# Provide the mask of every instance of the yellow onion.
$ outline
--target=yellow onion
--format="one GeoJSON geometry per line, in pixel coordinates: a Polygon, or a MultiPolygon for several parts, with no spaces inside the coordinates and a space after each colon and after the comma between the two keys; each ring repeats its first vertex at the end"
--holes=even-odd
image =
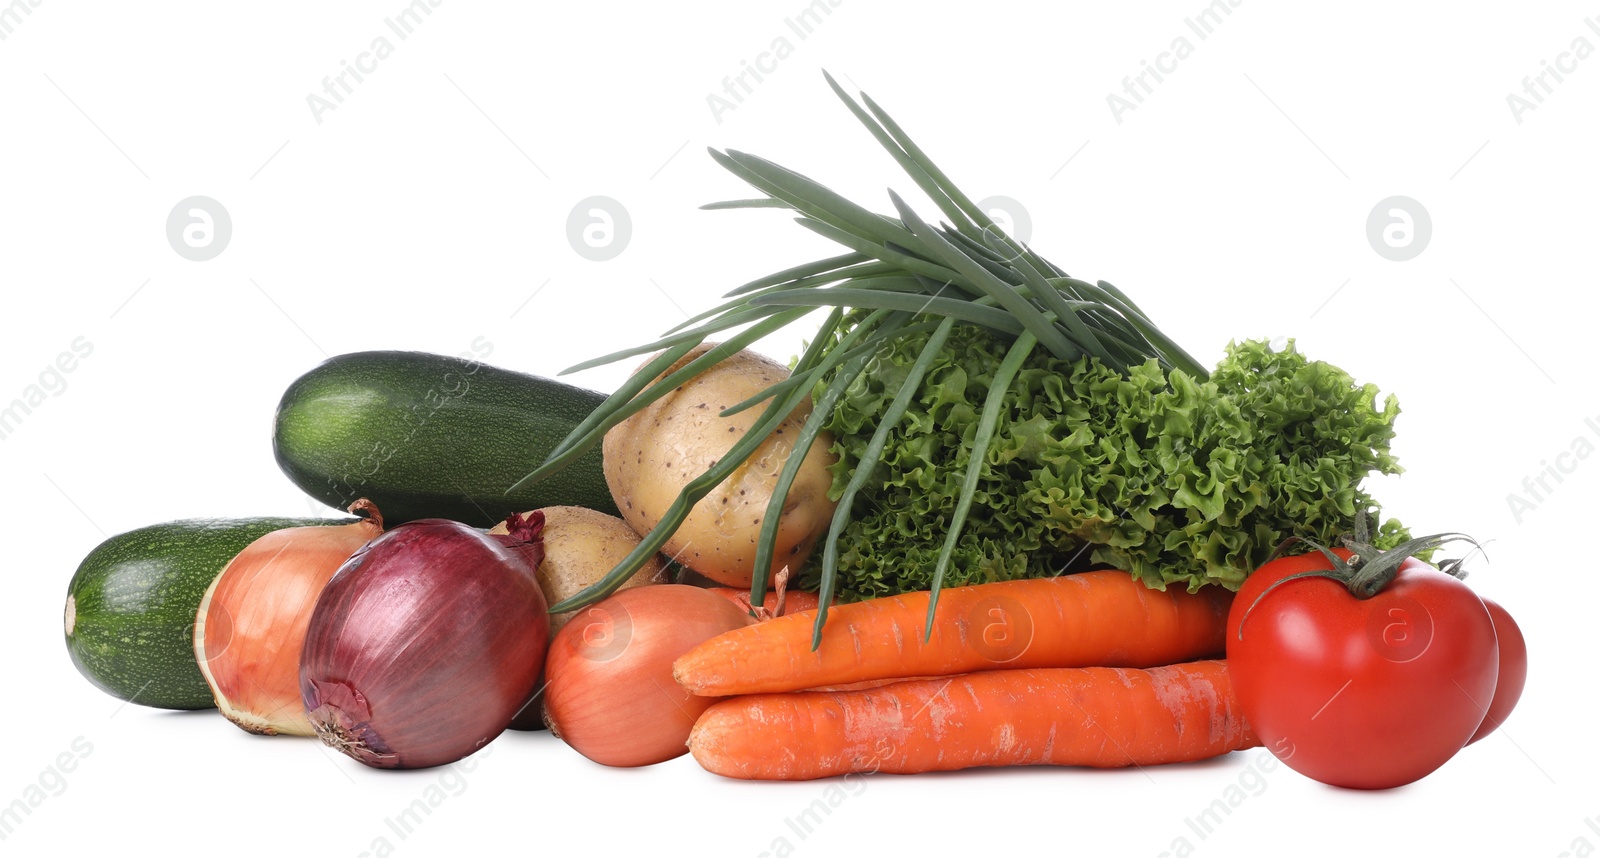
{"type": "Polygon", "coordinates": [[[382,532],[382,519],[375,505],[363,498],[348,509],[363,518],[349,524],[287,528],[263,535],[237,555],[209,586],[197,610],[193,640],[195,656],[220,711],[240,728],[256,734],[312,736],[314,732],[302,702],[298,680],[301,649],[316,601],[325,585],[352,554],[382,532]]]}
{"type": "Polygon", "coordinates": [[[664,584],[624,590],[579,612],[554,636],[546,662],[544,713],[551,732],[591,760],[605,765],[630,767],[658,763],[686,753],[688,737],[696,719],[715,699],[691,695],[672,679],[673,661],[707,639],[743,626],[753,620],[748,611],[716,593],[690,585],[664,584]]]}
{"type": "Polygon", "coordinates": [[[542,515],[536,512],[511,519],[508,536],[491,535],[457,522],[429,518],[399,525],[367,544],[344,565],[324,589],[312,617],[301,656],[300,691],[314,729],[323,742],[371,767],[418,768],[447,764],[473,753],[504,731],[533,690],[549,643],[547,604],[534,574],[542,555],[542,515]]]}

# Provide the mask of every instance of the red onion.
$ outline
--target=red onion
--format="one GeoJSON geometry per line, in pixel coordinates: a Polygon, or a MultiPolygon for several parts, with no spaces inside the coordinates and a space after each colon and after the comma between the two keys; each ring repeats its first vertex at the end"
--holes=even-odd
{"type": "Polygon", "coordinates": [[[550,639],[547,605],[534,574],[542,555],[542,515],[536,513],[513,517],[508,536],[492,536],[452,520],[426,519],[400,525],[374,540],[350,558],[322,591],[308,630],[300,664],[300,690],[314,730],[325,743],[372,767],[420,768],[450,763],[474,752],[500,734],[532,694],[550,639]]]}

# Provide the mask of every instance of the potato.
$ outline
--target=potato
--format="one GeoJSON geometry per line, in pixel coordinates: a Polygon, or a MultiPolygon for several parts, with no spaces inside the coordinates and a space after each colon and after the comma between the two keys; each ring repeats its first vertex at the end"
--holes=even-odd
{"type": "MultiPolygon", "coordinates": [[[[545,519],[543,535],[545,556],[537,571],[538,582],[549,604],[553,605],[574,595],[599,581],[635,548],[640,540],[635,530],[619,518],[587,508],[574,506],[553,506],[542,509],[545,519]]],[[[622,584],[619,589],[667,582],[666,566],[661,557],[656,554],[636,573],[622,584]]],[[[550,615],[552,636],[577,612],[550,615]]],[[[490,531],[491,535],[507,532],[503,523],[490,531]]]]}
{"type": "MultiPolygon", "coordinates": [[[[683,488],[714,465],[761,418],[766,402],[725,418],[719,413],[790,375],[784,366],[747,349],[730,356],[607,431],[603,441],[603,472],[622,516],[640,535],[651,531],[683,488]]],[[[752,579],[759,532],[779,474],[812,407],[809,397],[781,422],[745,463],[693,507],[688,517],[662,551],[693,571],[724,585],[749,588],[752,579]]],[[[829,497],[832,436],[824,430],[806,454],[782,511],[770,576],[787,564],[795,574],[828,524],[835,508],[829,497]]],[[[662,373],[670,373],[716,344],[706,342],[662,373]]]]}

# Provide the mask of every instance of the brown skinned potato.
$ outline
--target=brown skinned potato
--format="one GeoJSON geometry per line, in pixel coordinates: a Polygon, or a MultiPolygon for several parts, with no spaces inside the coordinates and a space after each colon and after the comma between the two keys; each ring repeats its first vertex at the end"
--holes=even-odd
{"type": "MultiPolygon", "coordinates": [[[[604,474],[623,517],[639,534],[649,533],[685,485],[705,472],[737,442],[763,414],[765,403],[724,418],[719,412],[788,377],[787,367],[747,349],[730,356],[607,431],[603,443],[604,474]]],[[[663,552],[701,575],[725,585],[748,588],[752,580],[758,536],[777,479],[802,425],[811,413],[811,401],[806,398],[772,433],[745,463],[693,507],[687,519],[663,548],[663,552]]],[[[829,498],[832,436],[824,430],[809,450],[791,487],[781,517],[771,575],[787,565],[796,573],[833,516],[834,504],[829,498]]],[[[704,343],[664,372],[670,373],[716,344],[704,343]]]]}
{"type": "MultiPolygon", "coordinates": [[[[538,582],[549,604],[555,604],[572,596],[600,580],[639,544],[639,536],[629,524],[616,517],[583,507],[569,506],[553,506],[542,509],[545,519],[543,535],[546,555],[537,570],[538,582]]],[[[661,556],[654,556],[636,573],[621,585],[619,589],[651,584],[666,583],[666,568],[661,556]]],[[[552,636],[577,612],[550,615],[552,636]]],[[[489,532],[504,535],[506,529],[503,523],[489,532]]]]}

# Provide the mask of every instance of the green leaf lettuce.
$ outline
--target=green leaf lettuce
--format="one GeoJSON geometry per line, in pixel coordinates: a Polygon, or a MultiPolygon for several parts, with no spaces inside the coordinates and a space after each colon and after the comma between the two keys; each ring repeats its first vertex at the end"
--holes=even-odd
{"type": "MultiPolygon", "coordinates": [[[[1088,357],[1064,363],[1038,348],[1011,385],[982,469],[972,512],[956,546],[945,586],[1051,575],[1096,564],[1124,569],[1154,588],[1177,584],[1193,591],[1210,582],[1234,589],[1289,535],[1329,542],[1352,529],[1357,513],[1374,505],[1359,484],[1368,473],[1397,474],[1402,470],[1388,449],[1400,407],[1391,395],[1378,407],[1376,385],[1357,385],[1344,370],[1299,354],[1292,342],[1277,352],[1261,340],[1232,344],[1208,381],[1197,381],[1180,370],[1164,372],[1154,360],[1120,373],[1088,357]]],[[[983,327],[958,325],[926,376],[903,420],[895,427],[872,480],[856,499],[852,522],[840,536],[838,593],[844,598],[866,598],[928,588],[948,521],[957,501],[978,416],[1008,343],[983,327]]],[[[889,401],[895,396],[928,336],[921,334],[886,341],[848,390],[826,426],[835,436],[834,494],[842,491],[889,401]]],[[[1380,545],[1396,544],[1408,535],[1392,520],[1381,531],[1380,545]]],[[[814,589],[818,572],[813,564],[800,583],[814,589]]]]}

